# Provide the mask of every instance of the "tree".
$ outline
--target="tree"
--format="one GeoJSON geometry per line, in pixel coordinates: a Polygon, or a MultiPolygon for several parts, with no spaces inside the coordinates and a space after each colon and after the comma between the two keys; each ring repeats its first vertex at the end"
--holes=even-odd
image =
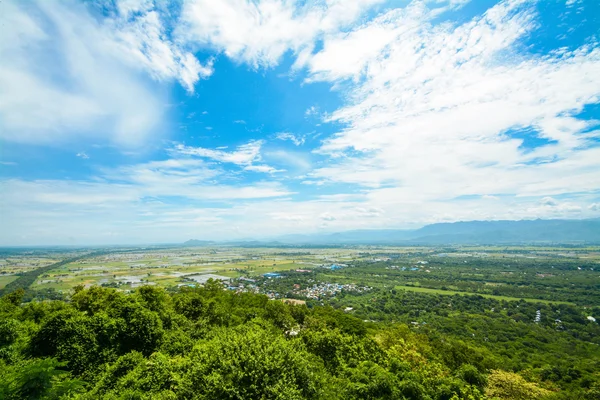
{"type": "Polygon", "coordinates": [[[118,328],[117,341],[120,354],[124,354],[133,350],[138,351],[145,355],[149,355],[153,352],[158,349],[162,341],[164,334],[162,323],[157,313],[149,310],[134,302],[128,302],[119,309],[118,314],[118,320],[117,324],[118,328]]]}
{"type": "Polygon", "coordinates": [[[194,396],[199,399],[316,399],[322,391],[323,379],[323,369],[318,360],[305,351],[298,340],[286,341],[281,333],[270,332],[254,324],[248,324],[237,328],[218,329],[211,339],[197,346],[192,353],[190,368],[182,380],[180,395],[185,398],[194,396]]]}
{"type": "Polygon", "coordinates": [[[25,294],[25,290],[23,288],[19,288],[10,293],[3,296],[2,299],[8,303],[13,305],[16,306],[20,305],[25,294]]]}
{"type": "Polygon", "coordinates": [[[43,359],[37,359],[19,364],[3,375],[2,380],[4,384],[0,389],[0,395],[7,400],[49,400],[54,399],[58,400],[62,396],[78,392],[83,389],[84,382],[79,380],[74,380],[70,378],[69,373],[61,369],[66,364],[60,362],[54,358],[47,358],[43,359]]]}
{"type": "Polygon", "coordinates": [[[393,400],[402,398],[399,389],[399,383],[396,376],[377,364],[369,361],[365,361],[360,363],[356,368],[348,368],[343,371],[343,376],[346,380],[343,398],[348,399],[385,399],[393,400]]]}
{"type": "Polygon", "coordinates": [[[493,370],[488,377],[488,384],[484,393],[489,397],[504,400],[535,400],[540,399],[551,394],[551,392],[525,380],[521,375],[515,373],[499,370],[493,370]]]}
{"type": "Polygon", "coordinates": [[[464,364],[457,370],[457,376],[469,384],[477,387],[478,388],[483,390],[487,382],[486,376],[480,372],[477,368],[469,364],[464,364]]]}

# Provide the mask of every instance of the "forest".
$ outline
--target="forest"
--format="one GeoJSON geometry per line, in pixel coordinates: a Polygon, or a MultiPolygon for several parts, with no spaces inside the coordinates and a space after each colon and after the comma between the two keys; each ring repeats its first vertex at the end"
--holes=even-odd
{"type": "Polygon", "coordinates": [[[470,296],[435,296],[380,288],[368,296],[343,293],[330,304],[290,305],[262,294],[233,292],[212,279],[200,287],[166,288],[143,286],[128,294],[107,287],[75,287],[64,300],[23,302],[23,289],[6,294],[0,300],[0,398],[5,399],[419,399],[423,400],[488,399],[600,399],[600,355],[597,330],[581,330],[580,314],[567,305],[541,310],[544,321],[538,324],[511,318],[529,306],[524,302],[506,302],[470,296]],[[564,331],[557,330],[547,313],[560,311],[564,331]],[[351,302],[358,309],[352,313],[341,311],[351,302]],[[496,315],[488,310],[507,308],[496,315]]]}

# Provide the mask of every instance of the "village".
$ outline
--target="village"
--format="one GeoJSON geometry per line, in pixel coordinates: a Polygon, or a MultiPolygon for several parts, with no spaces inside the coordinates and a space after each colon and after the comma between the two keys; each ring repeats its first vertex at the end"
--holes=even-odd
{"type": "MultiPolygon", "coordinates": [[[[297,276],[305,274],[314,274],[314,269],[295,269],[288,274],[277,272],[269,272],[253,278],[246,276],[235,278],[212,274],[208,274],[188,276],[182,278],[186,281],[177,286],[181,286],[195,287],[200,284],[204,284],[210,279],[217,281],[221,281],[226,288],[237,293],[258,293],[267,295],[271,299],[283,299],[287,297],[291,294],[295,298],[300,298],[312,300],[319,300],[334,297],[343,291],[360,293],[367,292],[373,288],[365,286],[359,286],[355,284],[346,284],[323,282],[317,282],[313,279],[307,279],[308,285],[302,285],[299,283],[290,283],[291,287],[283,293],[273,289],[272,283],[283,278],[290,278],[291,282],[295,282],[291,276],[297,276]]],[[[322,270],[337,271],[347,267],[347,264],[323,264],[315,267],[322,270]]]]}

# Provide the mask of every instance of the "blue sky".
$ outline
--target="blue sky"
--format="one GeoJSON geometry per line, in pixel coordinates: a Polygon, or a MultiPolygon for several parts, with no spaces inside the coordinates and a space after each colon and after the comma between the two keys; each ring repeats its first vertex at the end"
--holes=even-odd
{"type": "Polygon", "coordinates": [[[437,221],[600,217],[600,3],[594,0],[495,1],[455,0],[390,1],[376,0],[185,0],[171,3],[151,0],[115,0],[100,2],[17,0],[0,2],[0,207],[0,245],[159,243],[199,239],[267,238],[290,233],[332,232],[367,228],[413,228],[437,221]]]}

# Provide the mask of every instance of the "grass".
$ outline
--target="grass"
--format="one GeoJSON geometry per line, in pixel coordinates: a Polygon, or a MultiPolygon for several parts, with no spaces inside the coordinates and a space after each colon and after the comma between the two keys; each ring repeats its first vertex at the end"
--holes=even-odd
{"type": "Polygon", "coordinates": [[[556,304],[566,304],[573,305],[573,303],[562,301],[556,301],[537,299],[525,298],[521,298],[497,295],[481,294],[479,293],[437,289],[421,287],[405,286],[399,285],[394,288],[404,290],[422,293],[436,294],[447,295],[476,295],[488,298],[499,300],[512,301],[516,301],[523,300],[527,302],[537,303],[556,304]]]}
{"type": "Polygon", "coordinates": [[[3,275],[5,276],[0,276],[0,289],[4,288],[7,284],[17,279],[19,277],[15,275],[3,275]]]}

